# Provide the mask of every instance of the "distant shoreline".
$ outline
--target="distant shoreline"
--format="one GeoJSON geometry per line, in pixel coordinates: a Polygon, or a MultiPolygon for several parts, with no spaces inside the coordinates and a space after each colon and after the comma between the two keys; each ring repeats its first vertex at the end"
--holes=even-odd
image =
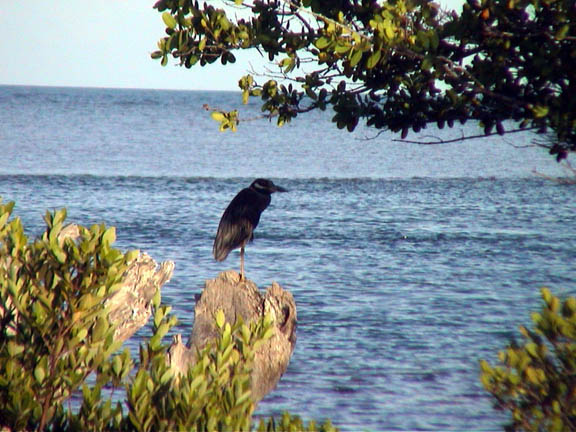
{"type": "Polygon", "coordinates": [[[47,89],[63,89],[94,90],[110,90],[133,91],[148,91],[171,92],[197,92],[210,93],[233,94],[241,94],[241,90],[220,90],[212,89],[208,90],[174,89],[150,88],[128,87],[99,87],[97,86],[51,85],[23,84],[8,84],[0,83],[0,88],[24,88],[47,89]]]}

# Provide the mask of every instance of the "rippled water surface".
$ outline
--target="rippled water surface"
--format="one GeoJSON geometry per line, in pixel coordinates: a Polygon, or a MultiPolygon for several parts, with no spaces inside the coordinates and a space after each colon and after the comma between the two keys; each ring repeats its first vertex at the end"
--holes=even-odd
{"type": "MultiPolygon", "coordinates": [[[[492,359],[539,304],[538,288],[546,284],[559,294],[575,294],[576,216],[573,203],[575,189],[533,177],[532,170],[557,174],[560,170],[539,148],[516,149],[512,145],[524,144],[528,136],[434,147],[402,146],[390,142],[393,134],[365,141],[373,132],[361,129],[352,135],[336,130],[322,115],[303,118],[281,130],[261,121],[241,125],[238,134],[220,134],[200,106],[204,103],[229,109],[240,99],[233,93],[206,93],[0,87],[0,147],[5,155],[0,161],[0,196],[17,202],[16,210],[32,235],[41,232],[44,210],[66,206],[70,220],[87,225],[101,222],[117,226],[118,247],[144,249],[157,260],[175,260],[177,273],[163,291],[163,301],[172,305],[181,322],[178,332],[188,333],[193,323],[194,295],[200,292],[203,282],[225,269],[239,267],[238,252],[220,264],[211,259],[212,242],[221,213],[235,193],[257,176],[269,176],[291,193],[275,195],[258,228],[255,243],[247,248],[246,274],[263,289],[275,280],[295,295],[299,317],[297,345],[289,367],[276,390],[259,405],[258,415],[278,414],[285,409],[309,419],[329,418],[344,430],[499,430],[507,417],[492,409],[491,402],[479,383],[478,359],[492,359]]],[[[447,137],[476,129],[429,132],[447,137]]],[[[253,116],[257,106],[244,109],[253,116]]]]}

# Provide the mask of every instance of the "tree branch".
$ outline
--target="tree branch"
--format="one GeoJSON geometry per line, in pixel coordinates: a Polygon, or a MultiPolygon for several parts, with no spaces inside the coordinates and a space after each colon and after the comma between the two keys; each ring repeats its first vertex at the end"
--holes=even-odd
{"type": "Polygon", "coordinates": [[[562,177],[554,177],[546,175],[535,170],[532,171],[535,175],[560,184],[569,185],[576,184],[576,168],[572,166],[572,165],[567,159],[561,166],[567,171],[569,176],[564,178],[562,177]]]}
{"type": "MultiPolygon", "coordinates": [[[[483,138],[495,135],[500,135],[498,132],[492,132],[494,133],[472,135],[468,136],[462,136],[458,138],[450,139],[446,140],[439,138],[435,141],[423,141],[400,139],[393,139],[392,142],[397,142],[413,144],[422,145],[435,145],[446,144],[464,141],[474,139],[483,138]]],[[[521,128],[505,131],[504,134],[523,132],[532,131],[530,130],[535,130],[538,128],[521,128]]],[[[375,137],[367,139],[373,139],[377,138],[380,134],[386,131],[380,131],[375,137]]]]}

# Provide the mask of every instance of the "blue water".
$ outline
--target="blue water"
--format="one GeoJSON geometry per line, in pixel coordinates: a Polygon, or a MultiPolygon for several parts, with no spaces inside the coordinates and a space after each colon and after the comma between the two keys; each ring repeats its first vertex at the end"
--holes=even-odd
{"type": "MultiPolygon", "coordinates": [[[[241,100],[237,94],[163,91],[0,87],[0,194],[4,200],[16,200],[16,211],[31,234],[41,233],[43,211],[67,206],[69,220],[86,225],[102,222],[117,227],[117,247],[143,249],[158,261],[173,260],[176,264],[175,276],[163,290],[163,301],[172,305],[181,322],[177,331],[188,335],[193,323],[194,296],[201,291],[204,282],[227,268],[239,269],[238,252],[220,264],[211,259],[211,246],[221,213],[235,193],[258,176],[270,177],[291,193],[274,195],[269,209],[263,214],[254,243],[247,248],[246,275],[264,289],[274,280],[294,294],[298,309],[298,341],[289,367],[276,390],[259,405],[257,415],[277,414],[286,410],[310,420],[329,418],[344,430],[433,430],[484,431],[501,429],[507,416],[492,409],[492,402],[478,381],[480,359],[496,360],[496,354],[540,306],[539,287],[546,285],[559,295],[576,295],[576,214],[573,203],[575,186],[563,186],[534,176],[533,170],[559,176],[563,171],[538,147],[516,148],[530,143],[530,134],[438,146],[395,144],[393,134],[376,135],[369,129],[360,128],[353,134],[336,130],[325,113],[301,118],[281,130],[261,119],[242,123],[237,134],[221,134],[201,104],[230,110],[241,100]]],[[[453,129],[425,133],[445,138],[478,132],[473,124],[453,129]]],[[[251,104],[240,113],[245,119],[258,116],[258,104],[251,104]]]]}

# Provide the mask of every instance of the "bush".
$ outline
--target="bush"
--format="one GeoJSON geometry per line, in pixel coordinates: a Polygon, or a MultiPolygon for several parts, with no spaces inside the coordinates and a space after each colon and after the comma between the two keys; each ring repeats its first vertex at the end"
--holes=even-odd
{"type": "Polygon", "coordinates": [[[109,358],[120,347],[113,341],[114,329],[109,323],[103,302],[118,286],[129,257],[110,247],[115,238],[114,229],[96,225],[89,229],[82,229],[79,242],[59,237],[66,214],[65,210],[45,214],[46,232],[32,243],[28,243],[19,218],[7,223],[13,207],[13,202],[0,207],[0,305],[2,330],[0,334],[0,403],[2,407],[2,425],[14,430],[43,429],[52,421],[63,416],[63,404],[89,375],[106,367],[109,358]]]}
{"type": "MultiPolygon", "coordinates": [[[[270,336],[271,320],[267,317],[250,325],[240,322],[230,325],[220,313],[215,317],[219,332],[217,340],[197,354],[197,360],[186,375],[175,376],[166,363],[167,347],[161,340],[178,321],[168,306],[160,304],[160,292],[155,296],[152,335],[148,341],[140,346],[139,361],[136,367],[128,349],[119,352],[121,343],[114,340],[115,324],[109,321],[105,302],[118,288],[128,264],[138,255],[137,251],[123,253],[110,246],[115,240],[115,229],[99,225],[79,229],[79,238],[71,239],[61,235],[66,215],[65,209],[45,214],[46,232],[32,243],[28,241],[19,218],[10,219],[14,204],[0,202],[0,430],[129,431],[198,430],[251,430],[254,407],[250,390],[250,373],[254,350],[270,336]]],[[[258,430],[273,431],[311,430],[330,431],[336,430],[329,422],[319,428],[311,421],[307,426],[297,417],[287,414],[279,420],[261,420],[258,430]]]]}
{"type": "Polygon", "coordinates": [[[520,326],[523,343],[512,342],[506,350],[498,353],[499,365],[492,368],[486,361],[481,361],[481,379],[484,386],[494,397],[498,408],[510,411],[512,417],[511,424],[506,427],[507,430],[545,431],[559,431],[576,430],[576,298],[570,296],[562,302],[544,287],[541,292],[544,303],[541,312],[532,314],[533,330],[520,326]]]}

